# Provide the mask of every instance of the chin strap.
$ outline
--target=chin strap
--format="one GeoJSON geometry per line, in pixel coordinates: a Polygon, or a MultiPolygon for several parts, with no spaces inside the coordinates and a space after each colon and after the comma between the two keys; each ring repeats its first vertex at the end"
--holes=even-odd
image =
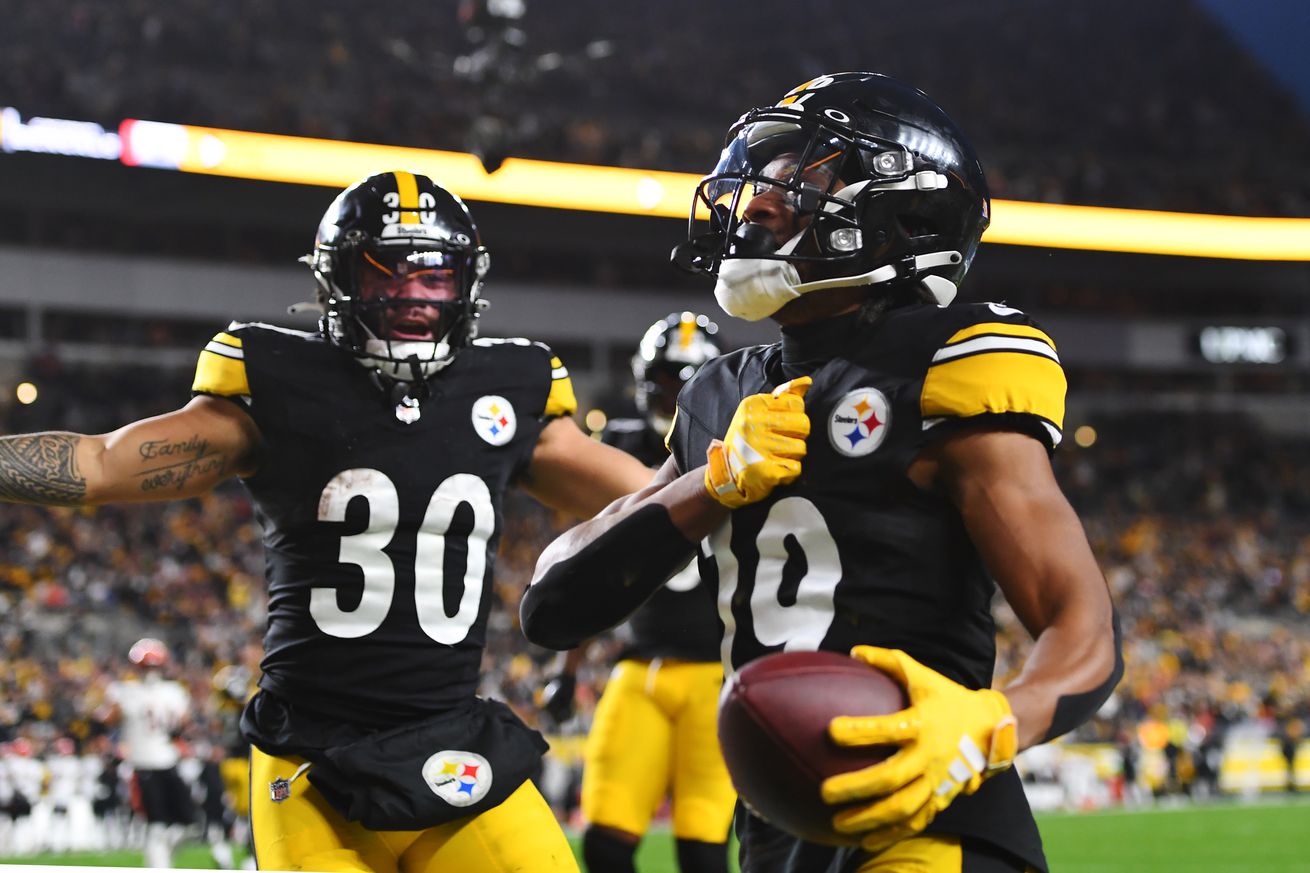
{"type": "MultiPolygon", "coordinates": [[[[801,283],[794,286],[794,290],[800,294],[833,288],[885,283],[898,278],[914,278],[921,271],[941,266],[958,264],[963,256],[957,251],[942,251],[909,257],[898,263],[888,264],[865,273],[801,283]]],[[[948,280],[933,276],[919,276],[920,281],[933,279],[950,286],[950,297],[954,297],[955,285],[948,280]]],[[[936,297],[935,289],[930,287],[936,297]]]]}
{"type": "Polygon", "coordinates": [[[390,408],[416,401],[420,403],[426,400],[430,394],[430,387],[427,380],[422,378],[412,381],[397,379],[375,368],[369,371],[370,379],[381,394],[385,405],[390,408]]]}

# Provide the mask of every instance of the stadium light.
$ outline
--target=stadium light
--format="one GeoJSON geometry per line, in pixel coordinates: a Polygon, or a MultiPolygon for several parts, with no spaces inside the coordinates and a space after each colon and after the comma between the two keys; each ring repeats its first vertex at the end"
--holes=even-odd
{"type": "MultiPolygon", "coordinates": [[[[541,207],[685,219],[699,176],[692,174],[508,158],[494,174],[488,174],[475,154],[296,137],[128,119],[120,124],[117,136],[89,123],[39,118],[24,121],[15,109],[0,108],[0,150],[38,151],[121,161],[126,164],[204,174],[339,188],[380,170],[402,168],[428,174],[466,199],[541,207]]],[[[1038,247],[1254,260],[1310,261],[1310,218],[1287,219],[1193,214],[996,200],[985,242],[1038,247]]]]}

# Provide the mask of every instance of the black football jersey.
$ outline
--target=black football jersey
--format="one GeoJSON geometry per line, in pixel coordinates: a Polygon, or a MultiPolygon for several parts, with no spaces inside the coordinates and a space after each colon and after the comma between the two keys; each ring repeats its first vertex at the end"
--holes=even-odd
{"type": "Polygon", "coordinates": [[[502,496],[529,463],[540,432],[552,417],[571,414],[577,408],[567,371],[545,346],[524,340],[476,340],[429,382],[430,395],[416,406],[387,399],[368,371],[317,335],[254,324],[234,324],[214,338],[200,355],[192,391],[230,398],[246,407],[264,437],[258,472],[245,481],[262,525],[270,600],[261,686],[306,709],[355,724],[378,727],[420,717],[465,701],[475,694],[492,590],[493,561],[502,525],[502,496]]]}
{"type": "MultiPolygon", "coordinates": [[[[900,649],[970,689],[991,686],[995,656],[994,627],[990,609],[994,586],[953,504],[943,496],[923,492],[908,479],[906,470],[925,445],[963,425],[985,420],[998,427],[1026,432],[1052,449],[1060,442],[1066,384],[1053,341],[1022,312],[997,304],[947,306],[916,305],[891,310],[878,323],[811,362],[812,383],[804,402],[812,426],[799,479],[757,503],[739,508],[702,546],[701,575],[717,588],[725,669],[734,669],[764,654],[784,650],[830,650],[845,653],[859,643],[900,649]]],[[[771,390],[787,378],[781,345],[752,347],[711,360],[681,393],[670,446],[680,471],[702,466],[709,441],[723,436],[742,397],[771,390]]],[[[1012,771],[989,781],[972,797],[961,797],[937,819],[933,829],[976,836],[999,843],[1044,868],[1039,841],[1017,775],[1012,771]]]]}
{"type": "MultiPolygon", "coordinates": [[[[718,661],[722,627],[718,618],[715,588],[702,582],[696,562],[692,561],[664,585],[632,615],[618,633],[624,645],[619,657],[652,660],[657,658],[704,662],[718,661]]],[[[602,433],[603,441],[631,454],[649,466],[657,468],[663,465],[669,456],[662,436],[641,419],[612,419],[602,433]]]]}

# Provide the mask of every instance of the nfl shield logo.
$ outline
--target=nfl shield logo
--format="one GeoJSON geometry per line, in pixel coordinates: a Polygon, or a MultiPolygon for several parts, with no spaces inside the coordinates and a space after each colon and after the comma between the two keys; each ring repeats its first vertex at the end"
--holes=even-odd
{"type": "Polygon", "coordinates": [[[421,409],[418,401],[406,396],[395,406],[395,414],[397,419],[404,424],[411,424],[416,421],[421,417],[421,409]]]}
{"type": "Polygon", "coordinates": [[[290,781],[284,778],[278,778],[270,782],[269,788],[271,800],[276,803],[280,803],[290,798],[290,781]]]}

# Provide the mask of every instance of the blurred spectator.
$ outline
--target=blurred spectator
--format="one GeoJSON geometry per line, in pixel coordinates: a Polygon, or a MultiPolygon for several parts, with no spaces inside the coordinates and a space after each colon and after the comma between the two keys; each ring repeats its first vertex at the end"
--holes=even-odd
{"type": "Polygon", "coordinates": [[[345,0],[281,3],[276,13],[256,0],[101,3],[77,0],[53,15],[39,4],[8,2],[0,42],[0,101],[28,114],[92,120],[112,127],[126,117],[431,148],[468,150],[471,137],[493,141],[488,150],[527,157],[704,172],[711,167],[742,92],[764,105],[823,69],[877,69],[920,84],[977,138],[997,198],[1269,215],[1310,215],[1310,126],[1297,106],[1194,0],[1076,0],[1054,9],[1042,0],[1015,0],[1001,9],[960,0],[910,4],[860,4],[813,0],[801,16],[784,0],[676,1],[619,8],[604,0],[575,0],[564,14],[551,2],[437,3],[406,7],[399,16],[363,12],[345,0]],[[493,20],[483,13],[492,8],[514,10],[513,18],[493,20]]]}

